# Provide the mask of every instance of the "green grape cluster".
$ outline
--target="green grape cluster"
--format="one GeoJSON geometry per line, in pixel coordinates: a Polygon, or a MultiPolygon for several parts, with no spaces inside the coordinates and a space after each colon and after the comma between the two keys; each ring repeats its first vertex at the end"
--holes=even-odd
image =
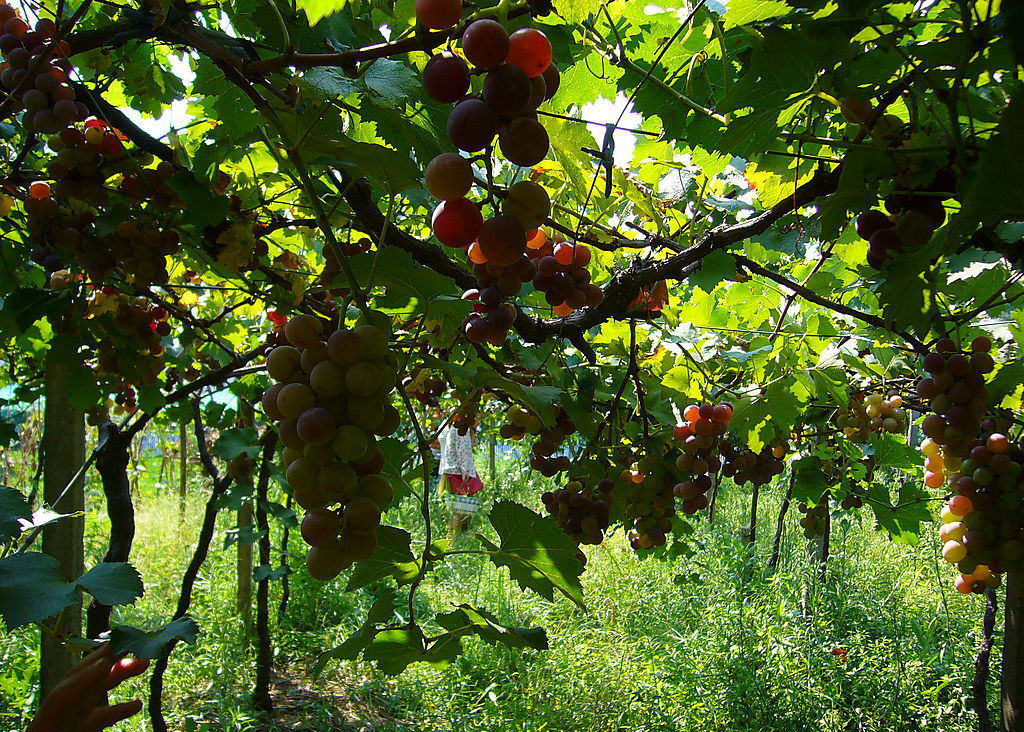
{"type": "Polygon", "coordinates": [[[302,523],[302,537],[311,547],[305,561],[312,577],[326,582],[356,561],[368,559],[377,549],[377,530],[382,512],[390,506],[394,489],[381,474],[385,462],[376,438],[393,434],[399,426],[399,414],[389,397],[395,387],[397,360],[389,348],[389,323],[378,313],[364,313],[351,329],[343,327],[325,335],[321,319],[300,313],[287,321],[283,330],[287,343],[270,350],[267,361],[268,374],[277,382],[263,393],[262,404],[266,415],[277,422],[288,483],[298,504],[307,512],[302,523]]]}

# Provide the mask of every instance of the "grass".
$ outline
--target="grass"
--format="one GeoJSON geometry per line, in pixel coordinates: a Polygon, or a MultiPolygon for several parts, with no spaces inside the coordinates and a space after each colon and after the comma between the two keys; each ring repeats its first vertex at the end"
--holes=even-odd
{"type": "MultiPolygon", "coordinates": [[[[702,732],[905,731],[961,732],[975,725],[966,700],[980,631],[982,601],[952,592],[948,567],[937,560],[937,545],[928,526],[919,547],[895,546],[865,518],[836,521],[827,575],[822,582],[795,523],[799,513],[789,519],[778,572],[766,570],[778,508],[777,490],[762,496],[757,546],[752,550],[734,538],[749,509],[749,495],[735,489],[721,496],[714,526],[701,519],[690,539],[691,557],[636,557],[619,534],[591,550],[584,583],[588,605],[586,613],[565,601],[551,603],[510,583],[506,573],[473,556],[452,557],[423,583],[417,606],[422,617],[464,601],[488,609],[504,624],[547,628],[550,646],[548,651],[513,651],[467,639],[462,656],[445,668],[415,665],[399,677],[384,676],[367,663],[335,663],[316,679],[308,674],[320,651],[335,646],[358,626],[378,587],[345,594],[342,580],[319,586],[303,573],[296,542],[290,609],[274,628],[277,720],[262,720],[249,706],[255,656],[244,641],[244,624],[234,607],[234,549],[221,548],[233,515],[222,513],[213,551],[197,583],[192,613],[204,631],[198,644],[177,649],[167,676],[165,709],[173,728],[189,730],[373,730],[538,732],[670,731],[702,732]]],[[[177,497],[143,480],[133,561],[146,579],[147,595],[113,621],[140,625],[162,623],[172,612],[182,572],[193,550],[202,507],[203,487],[194,484],[183,520],[178,519],[177,497]]],[[[0,635],[0,730],[19,729],[34,701],[36,632],[24,630],[0,635]]],[[[507,464],[491,493],[537,503],[538,482],[507,464]]],[[[100,559],[107,532],[103,515],[89,515],[87,565],[100,559]]],[[[412,505],[396,510],[398,522],[414,526],[412,505]]],[[[129,692],[144,695],[144,681],[135,681],[129,692]]],[[[149,729],[141,717],[124,729],[149,729]]],[[[457,540],[471,547],[472,537],[457,540]]]]}

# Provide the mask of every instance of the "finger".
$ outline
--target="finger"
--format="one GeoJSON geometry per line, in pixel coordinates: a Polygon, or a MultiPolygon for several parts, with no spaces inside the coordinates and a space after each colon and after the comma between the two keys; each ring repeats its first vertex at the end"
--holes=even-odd
{"type": "Polygon", "coordinates": [[[80,732],[98,732],[134,715],[141,711],[143,705],[141,700],[137,699],[133,701],[97,708],[89,715],[80,727],[80,732]]]}
{"type": "Polygon", "coordinates": [[[147,670],[150,664],[149,660],[130,657],[118,660],[110,670],[106,684],[106,689],[110,690],[128,678],[140,675],[147,670]]]}

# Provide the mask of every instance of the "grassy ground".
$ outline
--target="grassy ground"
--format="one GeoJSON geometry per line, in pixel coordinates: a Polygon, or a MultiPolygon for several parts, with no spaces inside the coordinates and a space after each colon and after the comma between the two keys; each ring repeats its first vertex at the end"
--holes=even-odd
{"type": "MultiPolygon", "coordinates": [[[[322,586],[295,571],[288,613],[275,625],[275,698],[280,714],[272,723],[248,709],[255,659],[244,643],[244,624],[234,610],[234,549],[220,550],[233,517],[222,514],[213,553],[197,583],[192,613],[204,631],[197,645],[176,650],[166,681],[166,710],[173,727],[188,730],[318,730],[527,731],[684,730],[688,732],[917,730],[961,732],[974,726],[966,701],[981,622],[982,601],[951,592],[948,567],[939,565],[930,529],[918,548],[895,546],[868,521],[837,520],[827,578],[821,582],[791,515],[778,572],[766,571],[778,506],[777,490],[761,497],[758,543],[752,552],[734,537],[745,522],[750,496],[735,490],[721,497],[714,527],[702,520],[693,539],[694,556],[686,559],[638,559],[618,535],[590,551],[584,581],[589,607],[584,613],[567,602],[548,602],[509,583],[506,572],[472,557],[459,557],[432,574],[420,593],[420,614],[468,601],[489,610],[508,625],[543,625],[549,633],[549,651],[511,651],[469,640],[464,655],[445,669],[417,665],[397,678],[384,676],[363,662],[334,664],[315,680],[308,673],[319,652],[340,642],[359,624],[375,588],[346,595],[339,580],[322,586]]],[[[133,561],[146,579],[147,595],[113,622],[159,623],[170,614],[198,529],[203,489],[197,478],[183,519],[179,521],[176,497],[143,480],[133,561]]],[[[34,632],[0,633],[0,730],[20,729],[36,683],[34,632]]],[[[490,493],[528,497],[539,493],[538,486],[511,466],[499,467],[500,487],[490,493]]],[[[101,557],[106,529],[102,516],[90,515],[87,564],[101,557]]],[[[149,729],[141,718],[124,729],[149,729]]],[[[411,520],[412,508],[399,511],[400,520],[411,520]]],[[[130,690],[142,695],[143,681],[130,690]]]]}

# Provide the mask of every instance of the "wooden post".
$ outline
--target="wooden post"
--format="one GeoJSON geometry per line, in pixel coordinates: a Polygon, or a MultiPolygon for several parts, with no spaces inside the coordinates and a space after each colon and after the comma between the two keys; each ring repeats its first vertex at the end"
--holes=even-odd
{"type": "Polygon", "coordinates": [[[751,549],[755,549],[756,543],[757,514],[759,491],[759,486],[755,483],[753,487],[750,511],[749,532],[747,541],[748,545],[751,549]]]}
{"type": "MultiPolygon", "coordinates": [[[[48,355],[45,368],[44,454],[43,489],[45,502],[58,512],[68,514],[84,511],[84,478],[78,480],[64,493],[69,484],[85,460],[85,431],[84,412],[69,401],[67,389],[71,386],[66,379],[72,355],[55,353],[53,348],[48,355]]],[[[41,637],[41,654],[40,669],[41,697],[46,697],[76,661],[75,655],[62,643],[61,638],[82,635],[82,606],[80,601],[63,610],[57,618],[48,620],[46,624],[56,632],[54,637],[44,633],[41,637]]],[[[44,528],[42,532],[42,551],[56,558],[60,572],[70,582],[84,573],[84,515],[61,520],[44,528]]]]}
{"type": "MultiPolygon", "coordinates": [[[[238,541],[236,545],[236,572],[237,576],[236,597],[236,610],[243,618],[245,633],[247,638],[251,635],[252,627],[253,565],[253,544],[248,542],[238,541]]],[[[244,500],[237,512],[237,527],[240,533],[250,533],[253,525],[253,506],[251,500],[244,500]]],[[[239,427],[245,428],[252,427],[254,423],[254,410],[250,404],[240,399],[239,403],[237,423],[239,427]]]]}
{"type": "Polygon", "coordinates": [[[1003,729],[1007,732],[1024,732],[1024,632],[1024,583],[1019,572],[1007,572],[1006,577],[1006,586],[1001,684],[1001,717],[1003,729]]]}
{"type": "Polygon", "coordinates": [[[777,568],[780,557],[781,543],[785,527],[785,520],[791,500],[795,478],[794,474],[791,472],[787,490],[780,509],[773,546],[772,552],[768,562],[768,567],[774,572],[777,568]]]}

